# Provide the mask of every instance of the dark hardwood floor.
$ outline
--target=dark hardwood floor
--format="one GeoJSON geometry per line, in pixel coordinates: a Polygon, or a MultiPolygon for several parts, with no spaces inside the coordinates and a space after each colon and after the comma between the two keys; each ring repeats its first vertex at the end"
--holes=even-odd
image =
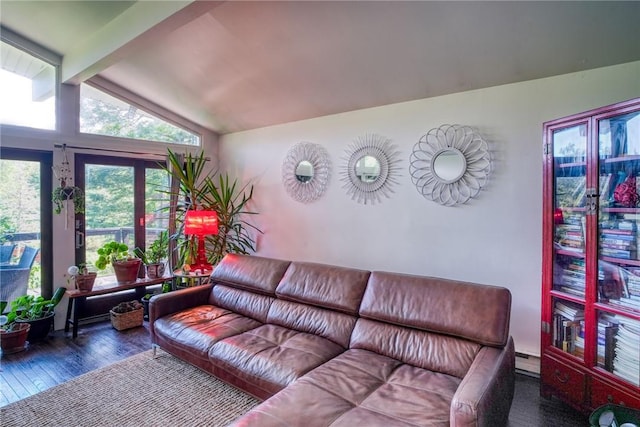
{"type": "MultiPolygon", "coordinates": [[[[109,321],[82,326],[76,339],[71,339],[71,334],[60,331],[51,334],[46,341],[31,345],[26,351],[9,355],[3,355],[0,361],[0,369],[2,378],[1,387],[0,406],[16,401],[95,369],[128,357],[151,348],[147,323],[142,327],[119,332],[112,328],[109,321]]],[[[555,426],[570,427],[578,427],[589,426],[588,417],[581,414],[557,400],[542,399],[539,394],[539,381],[536,377],[519,373],[516,382],[515,396],[510,415],[509,427],[555,426]]]]}

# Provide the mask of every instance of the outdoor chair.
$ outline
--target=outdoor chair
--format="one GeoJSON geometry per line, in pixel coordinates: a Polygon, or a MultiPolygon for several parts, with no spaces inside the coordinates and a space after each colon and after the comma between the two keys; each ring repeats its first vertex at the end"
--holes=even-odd
{"type": "Polygon", "coordinates": [[[10,262],[14,249],[16,245],[14,244],[10,244],[8,245],[1,245],[0,248],[0,264],[5,264],[10,262]]]}
{"type": "Polygon", "coordinates": [[[0,300],[10,302],[19,297],[27,294],[30,271],[32,266],[39,251],[39,249],[26,246],[18,264],[0,266],[0,300]]]}

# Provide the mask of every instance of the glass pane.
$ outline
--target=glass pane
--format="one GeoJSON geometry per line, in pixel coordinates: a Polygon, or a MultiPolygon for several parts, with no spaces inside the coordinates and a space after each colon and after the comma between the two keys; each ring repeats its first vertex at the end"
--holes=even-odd
{"type": "Polygon", "coordinates": [[[55,90],[56,86],[55,67],[23,51],[1,41],[0,48],[2,56],[0,75],[0,123],[43,129],[54,130],[56,125],[55,108],[55,90]]]}
{"type": "Polygon", "coordinates": [[[40,233],[41,228],[40,219],[40,163],[33,161],[18,161],[2,159],[0,163],[0,243],[1,295],[0,299],[9,301],[27,293],[37,295],[41,294],[40,233]]]}
{"type": "Polygon", "coordinates": [[[169,187],[169,176],[165,171],[158,169],[146,169],[145,175],[146,179],[145,196],[145,216],[146,238],[146,245],[147,249],[157,238],[160,232],[167,230],[169,213],[168,209],[169,203],[168,195],[169,187]]]}
{"type": "Polygon", "coordinates": [[[80,131],[85,133],[137,139],[195,146],[201,145],[199,136],[160,119],[130,104],[83,83],[81,89],[80,122],[80,131]]]}
{"type": "Polygon", "coordinates": [[[584,358],[584,307],[578,304],[554,298],[553,303],[554,310],[553,313],[553,344],[556,348],[580,358],[584,358]]]}
{"type": "Polygon", "coordinates": [[[637,386],[640,385],[640,320],[633,319],[625,316],[603,312],[599,312],[598,319],[598,332],[597,365],[602,368],[627,381],[637,386]]]}
{"type": "Polygon", "coordinates": [[[598,282],[598,300],[625,310],[640,312],[640,262],[638,254],[638,223],[640,216],[638,188],[640,181],[637,177],[640,171],[640,112],[635,112],[598,121],[598,134],[601,147],[599,157],[600,195],[598,244],[599,252],[599,266],[601,271],[598,282]]]}
{"type": "MultiPolygon", "coordinates": [[[[134,167],[87,164],[85,168],[85,191],[86,203],[85,207],[86,229],[86,242],[85,247],[87,263],[93,266],[98,257],[97,251],[104,243],[114,240],[127,244],[130,250],[135,249],[134,234],[134,167]]],[[[115,280],[112,267],[108,266],[106,270],[98,271],[98,277],[108,277],[115,280]]]]}
{"type": "Polygon", "coordinates": [[[555,183],[554,206],[554,289],[581,298],[585,298],[585,265],[584,260],[586,219],[585,215],[586,175],[586,150],[587,146],[586,125],[582,125],[556,130],[553,134],[554,172],[555,183]]]}

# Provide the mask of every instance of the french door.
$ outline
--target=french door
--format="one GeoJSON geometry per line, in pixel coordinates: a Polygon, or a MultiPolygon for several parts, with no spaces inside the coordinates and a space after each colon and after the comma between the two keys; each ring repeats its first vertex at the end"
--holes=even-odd
{"type": "MultiPolygon", "coordinates": [[[[168,203],[162,190],[168,187],[169,178],[156,161],[78,154],[75,159],[75,183],[85,192],[85,213],[76,215],[75,227],[76,237],[76,260],[77,264],[86,263],[91,267],[98,257],[97,251],[103,244],[114,240],[126,244],[132,252],[136,248],[147,248],[155,239],[160,232],[168,227],[168,203]]],[[[109,280],[114,271],[108,268],[99,272],[99,276],[109,280]]]]}
{"type": "MultiPolygon", "coordinates": [[[[27,263],[31,270],[26,286],[28,294],[41,295],[48,299],[53,294],[52,219],[52,152],[3,148],[0,151],[0,244],[7,256],[2,262],[2,268],[9,270],[27,263]],[[22,256],[35,253],[35,257],[31,256],[28,263],[22,256]]],[[[6,290],[12,283],[0,283],[6,290]]],[[[0,282],[4,276],[0,275],[0,282]]],[[[11,280],[17,280],[14,276],[11,280]]]]}

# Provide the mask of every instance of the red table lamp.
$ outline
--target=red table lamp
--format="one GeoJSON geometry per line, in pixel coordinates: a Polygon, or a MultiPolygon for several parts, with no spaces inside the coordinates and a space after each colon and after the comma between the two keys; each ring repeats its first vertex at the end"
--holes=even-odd
{"type": "Polygon", "coordinates": [[[207,270],[212,270],[212,265],[208,263],[205,252],[205,235],[218,235],[218,219],[216,211],[208,210],[187,210],[184,225],[184,233],[188,235],[196,235],[198,239],[197,257],[194,263],[190,265],[192,271],[199,269],[203,274],[207,270]]]}

